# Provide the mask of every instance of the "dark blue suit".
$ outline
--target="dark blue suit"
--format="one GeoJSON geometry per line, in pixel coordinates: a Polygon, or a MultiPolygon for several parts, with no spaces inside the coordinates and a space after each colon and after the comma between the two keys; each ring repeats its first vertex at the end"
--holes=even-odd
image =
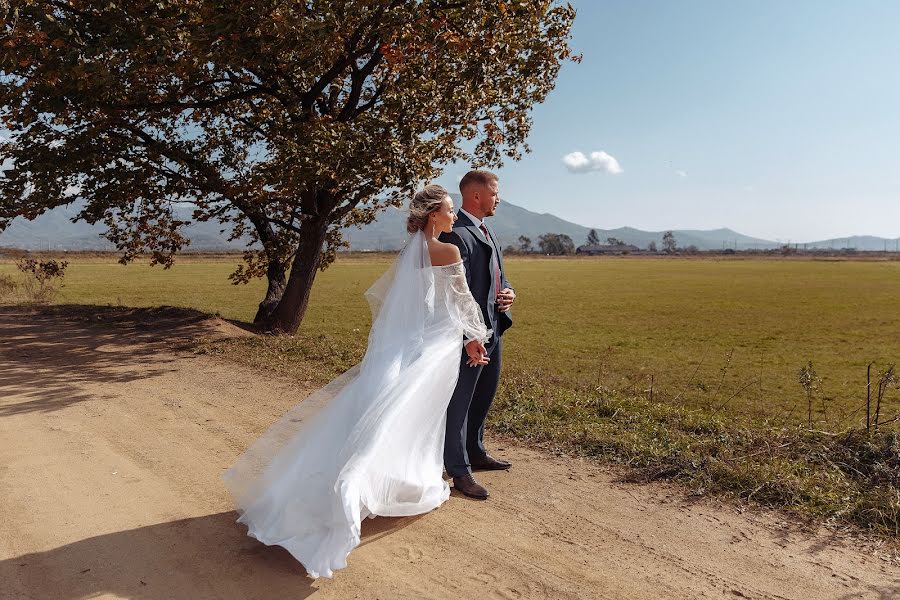
{"type": "Polygon", "coordinates": [[[471,472],[471,458],[479,459],[487,454],[483,444],[484,423],[497,388],[501,365],[502,333],[512,325],[510,312],[500,312],[496,305],[497,288],[493,261],[495,256],[500,270],[500,289],[511,287],[504,273],[501,249],[489,227],[490,239],[461,211],[451,233],[442,233],[439,240],[457,245],[461,254],[469,288],[474,298],[481,308],[485,323],[494,331],[486,347],[490,361],[488,365],[471,367],[466,364],[468,356],[464,348],[461,357],[459,379],[448,406],[444,456],[445,469],[450,477],[459,477],[471,472]]]}

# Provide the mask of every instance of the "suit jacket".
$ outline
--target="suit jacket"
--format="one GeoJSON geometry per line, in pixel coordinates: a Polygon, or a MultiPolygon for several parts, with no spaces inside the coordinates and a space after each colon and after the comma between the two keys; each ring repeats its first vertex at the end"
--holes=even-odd
{"type": "Polygon", "coordinates": [[[439,238],[443,242],[453,243],[459,248],[465,270],[468,286],[474,298],[481,308],[485,322],[495,333],[491,340],[491,345],[507,329],[512,325],[511,313],[497,311],[496,300],[497,293],[496,282],[491,258],[496,255],[500,271],[501,288],[512,288],[505,276],[501,248],[494,235],[488,228],[492,241],[487,240],[481,230],[464,214],[460,212],[451,233],[442,233],[439,238]]]}

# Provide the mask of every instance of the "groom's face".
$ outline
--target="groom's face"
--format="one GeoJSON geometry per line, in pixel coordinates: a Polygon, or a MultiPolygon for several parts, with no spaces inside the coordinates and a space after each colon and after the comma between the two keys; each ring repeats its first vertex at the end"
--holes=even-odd
{"type": "Polygon", "coordinates": [[[497,180],[495,180],[483,186],[480,195],[479,193],[481,207],[486,217],[495,215],[496,208],[500,201],[499,196],[499,185],[497,180]]]}

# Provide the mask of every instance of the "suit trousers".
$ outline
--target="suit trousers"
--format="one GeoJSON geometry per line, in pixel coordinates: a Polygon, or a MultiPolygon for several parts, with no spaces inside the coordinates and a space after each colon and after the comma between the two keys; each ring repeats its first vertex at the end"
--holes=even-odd
{"type": "Polygon", "coordinates": [[[471,367],[466,364],[468,356],[463,347],[458,383],[448,405],[444,454],[444,464],[449,477],[459,477],[471,473],[470,459],[479,459],[487,454],[483,442],[484,424],[498,386],[501,364],[502,339],[498,336],[495,344],[487,348],[490,361],[487,365],[471,367]]]}

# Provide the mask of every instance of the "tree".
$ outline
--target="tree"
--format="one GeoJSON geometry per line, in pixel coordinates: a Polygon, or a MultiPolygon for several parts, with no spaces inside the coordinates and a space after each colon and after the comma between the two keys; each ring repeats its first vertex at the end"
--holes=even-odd
{"type": "Polygon", "coordinates": [[[671,254],[675,253],[677,248],[677,244],[674,235],[672,231],[666,231],[663,236],[662,240],[663,246],[663,252],[667,254],[671,254]]]}
{"type": "Polygon", "coordinates": [[[599,237],[595,229],[591,229],[587,237],[586,241],[587,245],[599,245],[600,241],[599,237]]]}
{"type": "Polygon", "coordinates": [[[622,246],[626,245],[625,242],[614,237],[611,237],[607,238],[607,244],[611,246],[622,246]]]}
{"type": "Polygon", "coordinates": [[[650,241],[647,247],[648,252],[652,252],[655,253],[659,250],[657,250],[657,246],[655,241],[650,241]]]}
{"type": "Polygon", "coordinates": [[[529,253],[533,251],[532,242],[530,238],[521,234],[518,239],[520,252],[525,253],[529,253]]]}
{"type": "Polygon", "coordinates": [[[0,159],[12,163],[0,179],[0,232],[16,215],[32,219],[49,209],[78,200],[84,204],[76,219],[105,224],[125,263],[144,251],[167,268],[187,242],[182,229],[192,220],[217,220],[232,239],[249,238],[244,262],[230,277],[235,284],[266,275],[269,285],[255,321],[269,330],[295,331],[303,317],[317,270],[326,268],[342,243],[341,228],[371,222],[382,208],[401,205],[419,181],[434,179],[443,166],[455,161],[493,168],[530,150],[525,141],[531,127],[530,109],[553,89],[561,62],[574,57],[567,46],[575,9],[557,2],[397,0],[246,1],[232,4],[202,0],[136,0],[120,3],[65,0],[47,3],[17,0],[5,4],[0,47],[0,116],[13,138],[0,147],[0,159]],[[177,207],[190,207],[191,217],[181,217],[177,207]]]}
{"type": "Polygon", "coordinates": [[[575,246],[573,241],[570,236],[563,234],[547,233],[540,236],[538,243],[542,253],[550,255],[566,255],[575,253],[575,246]]]}

